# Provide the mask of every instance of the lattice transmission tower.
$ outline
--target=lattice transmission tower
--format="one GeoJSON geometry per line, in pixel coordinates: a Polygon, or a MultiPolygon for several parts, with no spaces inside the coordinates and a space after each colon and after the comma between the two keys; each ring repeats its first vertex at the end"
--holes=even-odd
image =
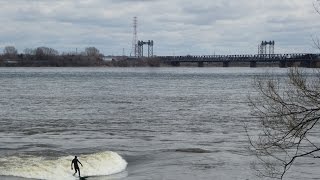
{"type": "Polygon", "coordinates": [[[138,37],[137,33],[138,21],[137,17],[134,17],[133,20],[133,32],[132,47],[131,56],[138,57],[138,39],[137,35],[138,37]]]}

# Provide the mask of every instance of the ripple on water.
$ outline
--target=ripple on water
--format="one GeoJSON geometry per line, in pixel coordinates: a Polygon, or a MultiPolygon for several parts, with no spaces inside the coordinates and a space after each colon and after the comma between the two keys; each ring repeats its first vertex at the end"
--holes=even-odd
{"type": "Polygon", "coordinates": [[[192,153],[211,153],[211,151],[199,148],[184,148],[180,149],[176,149],[175,151],[177,152],[192,153]]]}

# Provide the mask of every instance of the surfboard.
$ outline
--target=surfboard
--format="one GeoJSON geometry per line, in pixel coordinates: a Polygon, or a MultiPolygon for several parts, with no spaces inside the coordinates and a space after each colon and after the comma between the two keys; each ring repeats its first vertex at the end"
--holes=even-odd
{"type": "Polygon", "coordinates": [[[85,180],[91,176],[85,176],[77,177],[78,175],[73,174],[74,177],[79,178],[79,180],[85,180]]]}

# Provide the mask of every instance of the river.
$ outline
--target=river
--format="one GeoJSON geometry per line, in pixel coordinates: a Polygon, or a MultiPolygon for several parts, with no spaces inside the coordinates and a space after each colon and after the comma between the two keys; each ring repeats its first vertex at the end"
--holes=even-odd
{"type": "MultiPolygon", "coordinates": [[[[255,119],[251,117],[248,102],[248,95],[254,91],[252,83],[255,76],[264,76],[270,72],[281,78],[286,76],[288,69],[271,68],[125,68],[0,68],[0,179],[10,180],[37,179],[75,179],[69,165],[76,154],[84,166],[80,168],[83,176],[89,176],[87,180],[98,180],[121,179],[127,180],[158,179],[174,180],[213,179],[231,180],[236,179],[257,179],[249,164],[255,159],[247,150],[248,144],[244,124],[254,130],[258,128],[255,119]]],[[[314,177],[318,171],[314,164],[312,166],[296,165],[288,179],[302,179],[314,177]]]]}

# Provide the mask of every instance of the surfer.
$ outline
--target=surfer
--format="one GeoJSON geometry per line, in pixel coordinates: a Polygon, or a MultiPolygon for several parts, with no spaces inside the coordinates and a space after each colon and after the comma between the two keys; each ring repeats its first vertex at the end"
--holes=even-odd
{"type": "Polygon", "coordinates": [[[77,172],[77,170],[80,178],[80,169],[78,165],[78,161],[80,163],[82,167],[83,167],[82,163],[77,159],[77,156],[75,156],[75,157],[72,161],[71,166],[71,170],[73,170],[72,164],[73,165],[74,163],[75,174],[74,172],[74,176],[77,172]]]}

